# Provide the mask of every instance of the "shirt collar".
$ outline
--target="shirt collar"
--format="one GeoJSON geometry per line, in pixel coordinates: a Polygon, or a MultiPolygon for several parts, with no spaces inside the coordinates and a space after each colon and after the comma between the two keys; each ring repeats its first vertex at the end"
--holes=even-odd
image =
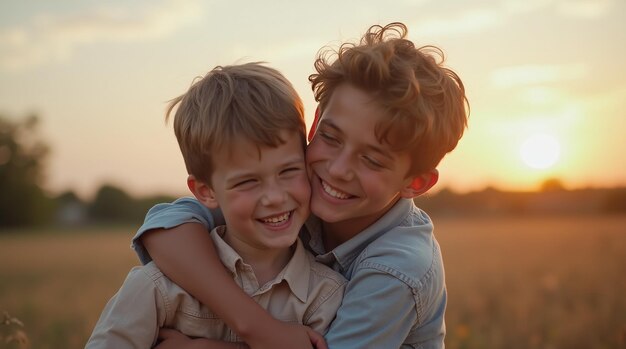
{"type": "Polygon", "coordinates": [[[297,239],[294,254],[286,266],[276,278],[277,282],[284,280],[288,283],[291,290],[301,302],[306,302],[308,297],[311,267],[310,266],[311,260],[307,254],[306,250],[300,239],[297,239]]]}
{"type": "Polygon", "coordinates": [[[411,199],[400,198],[390,210],[377,221],[350,239],[329,252],[324,251],[322,236],[322,227],[321,220],[316,217],[310,218],[305,225],[309,234],[309,246],[317,255],[317,260],[326,264],[334,262],[338,264],[335,270],[339,267],[339,272],[344,273],[354,261],[357,256],[373,241],[377,239],[385,233],[406,219],[414,205],[411,199]]]}
{"type": "Polygon", "coordinates": [[[220,259],[222,263],[233,275],[237,275],[237,264],[240,260],[242,264],[243,263],[242,259],[234,249],[223,240],[223,237],[226,232],[226,226],[217,226],[211,233],[211,237],[214,243],[220,259]]]}
{"type": "MultiPolygon", "coordinates": [[[[310,270],[310,262],[305,249],[300,239],[296,239],[295,250],[291,258],[283,270],[279,272],[275,278],[266,284],[267,287],[260,285],[262,290],[266,290],[284,281],[288,284],[291,291],[301,302],[306,302],[308,297],[310,270]]],[[[220,259],[227,269],[234,275],[238,275],[242,274],[238,270],[245,262],[239,254],[229,245],[223,240],[223,236],[226,232],[226,226],[221,226],[216,228],[211,232],[211,236],[215,244],[220,259]]]]}

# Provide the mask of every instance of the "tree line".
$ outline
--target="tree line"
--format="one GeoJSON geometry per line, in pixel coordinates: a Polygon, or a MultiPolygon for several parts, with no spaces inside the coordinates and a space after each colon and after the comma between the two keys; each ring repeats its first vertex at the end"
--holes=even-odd
{"type": "MultiPolygon", "coordinates": [[[[68,225],[97,223],[102,224],[140,224],[149,208],[158,203],[173,201],[173,197],[160,195],[142,198],[133,197],[120,188],[110,184],[102,185],[92,201],[85,202],[71,191],[52,197],[46,194],[42,187],[45,162],[50,149],[38,133],[39,119],[35,116],[29,116],[21,120],[12,121],[0,114],[0,228],[54,224],[68,225]]],[[[626,213],[626,188],[566,190],[558,178],[544,181],[540,192],[506,192],[491,188],[465,194],[458,194],[446,189],[417,198],[416,204],[430,214],[460,216],[469,215],[554,214],[597,214],[626,213]]]]}
{"type": "Polygon", "coordinates": [[[82,200],[72,191],[55,196],[48,195],[42,187],[46,162],[50,149],[39,133],[39,120],[37,116],[31,115],[19,120],[12,120],[0,114],[0,228],[54,224],[121,223],[141,224],[148,209],[157,203],[172,201],[173,197],[163,196],[155,196],[143,198],[135,198],[128,194],[121,188],[109,184],[101,185],[94,199],[88,202],[82,200]]]}
{"type": "Polygon", "coordinates": [[[430,214],[460,217],[465,216],[499,216],[542,215],[569,215],[626,214],[626,188],[593,188],[569,190],[563,187],[557,179],[545,180],[542,190],[535,192],[518,192],[502,191],[495,188],[488,188],[478,191],[460,194],[444,189],[432,195],[428,194],[415,199],[416,205],[430,214]]]}

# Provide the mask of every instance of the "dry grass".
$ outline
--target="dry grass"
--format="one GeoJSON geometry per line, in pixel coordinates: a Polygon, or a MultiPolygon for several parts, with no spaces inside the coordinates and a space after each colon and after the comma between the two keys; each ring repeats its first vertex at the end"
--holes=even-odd
{"type": "Polygon", "coordinates": [[[104,305],[120,286],[130,268],[138,262],[133,251],[129,247],[133,229],[129,229],[116,231],[54,232],[0,236],[0,310],[7,310],[23,322],[33,348],[83,348],[104,305]]]}
{"type": "MultiPolygon", "coordinates": [[[[626,348],[626,226],[626,216],[616,217],[578,217],[442,219],[435,218],[437,236],[443,249],[446,266],[449,300],[447,315],[448,334],[446,344],[448,349],[496,348],[626,348]]],[[[106,302],[119,287],[128,271],[138,261],[128,245],[134,228],[108,231],[62,232],[0,235],[0,310],[5,310],[22,321],[33,348],[82,348],[106,302]]]]}
{"type": "Polygon", "coordinates": [[[560,217],[491,219],[452,221],[435,221],[445,260],[449,295],[447,318],[448,331],[447,348],[598,348],[626,348],[626,226],[626,216],[615,217],[560,217]]]}

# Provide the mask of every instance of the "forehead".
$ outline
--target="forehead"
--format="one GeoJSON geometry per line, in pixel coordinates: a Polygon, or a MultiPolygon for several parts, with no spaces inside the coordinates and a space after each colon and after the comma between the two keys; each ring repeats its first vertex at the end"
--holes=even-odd
{"type": "Polygon", "coordinates": [[[238,137],[232,141],[215,150],[214,161],[214,167],[216,172],[222,169],[238,169],[253,168],[254,164],[263,163],[266,165],[274,165],[279,166],[282,159],[291,161],[300,157],[303,157],[304,151],[300,134],[296,132],[285,132],[280,135],[284,142],[275,146],[270,146],[259,143],[243,137],[238,137]]]}
{"type": "Polygon", "coordinates": [[[326,125],[347,133],[352,133],[355,137],[366,138],[368,142],[377,144],[382,147],[388,147],[398,152],[407,151],[407,141],[412,137],[408,137],[414,126],[401,121],[407,121],[393,115],[390,109],[386,108],[375,95],[348,84],[342,84],[336,88],[324,110],[319,125],[326,125]]]}
{"type": "Polygon", "coordinates": [[[377,101],[374,95],[363,90],[349,83],[344,83],[337,86],[333,92],[325,109],[328,110],[330,109],[338,113],[357,113],[378,114],[381,119],[386,113],[386,112],[382,105],[377,101]]]}
{"type": "Polygon", "coordinates": [[[383,120],[388,117],[388,113],[382,105],[370,94],[349,84],[342,84],[336,88],[323,112],[320,122],[320,127],[325,126],[354,137],[376,143],[381,143],[376,134],[378,124],[383,120]]]}

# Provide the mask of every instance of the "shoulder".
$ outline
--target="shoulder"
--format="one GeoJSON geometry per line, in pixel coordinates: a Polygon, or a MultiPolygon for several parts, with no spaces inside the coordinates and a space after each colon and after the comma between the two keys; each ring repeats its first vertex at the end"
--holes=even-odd
{"type": "Polygon", "coordinates": [[[324,284],[334,288],[341,287],[346,284],[347,280],[339,273],[335,271],[329,267],[321,263],[316,261],[312,253],[307,250],[305,251],[306,257],[306,262],[309,268],[310,272],[310,278],[309,283],[315,285],[320,284],[324,284]]]}
{"type": "Polygon", "coordinates": [[[134,267],[129,273],[124,283],[126,287],[130,286],[136,288],[141,288],[145,292],[151,289],[165,299],[172,299],[179,295],[186,294],[186,291],[172,281],[166,276],[163,273],[154,262],[149,262],[148,264],[134,267]]]}
{"type": "Polygon", "coordinates": [[[131,269],[129,276],[135,279],[143,278],[142,279],[150,280],[154,282],[158,282],[163,279],[167,279],[163,273],[153,261],[152,261],[142,266],[137,266],[131,269]]]}
{"type": "Polygon", "coordinates": [[[420,287],[429,284],[444,284],[444,270],[440,247],[433,234],[433,226],[428,217],[421,211],[417,209],[417,211],[412,211],[410,215],[400,224],[391,229],[369,244],[358,257],[357,268],[375,268],[381,272],[388,273],[408,284],[412,287],[420,287]]]}
{"type": "Polygon", "coordinates": [[[136,266],[131,269],[128,273],[123,285],[132,284],[152,284],[156,285],[161,279],[165,277],[163,273],[159,269],[154,262],[149,262],[148,264],[140,266],[136,266]]]}

